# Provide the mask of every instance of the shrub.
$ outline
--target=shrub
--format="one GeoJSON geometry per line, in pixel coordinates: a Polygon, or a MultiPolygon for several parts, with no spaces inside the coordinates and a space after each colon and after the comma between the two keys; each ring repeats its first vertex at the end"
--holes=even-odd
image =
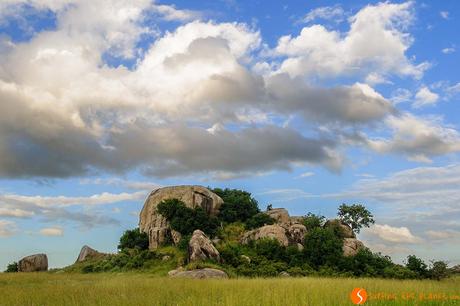
{"type": "Polygon", "coordinates": [[[414,255],[410,255],[407,257],[406,268],[416,273],[419,277],[420,278],[426,278],[428,275],[428,268],[426,264],[423,260],[419,258],[414,255]]]}
{"type": "Polygon", "coordinates": [[[394,265],[392,262],[390,257],[381,255],[380,253],[372,253],[369,249],[362,249],[354,256],[344,257],[339,265],[340,269],[344,272],[347,272],[354,276],[379,277],[377,276],[383,277],[385,269],[394,265]]]}
{"type": "Polygon", "coordinates": [[[177,199],[168,199],[159,203],[157,207],[158,212],[168,220],[172,229],[177,231],[184,235],[188,235],[192,234],[194,230],[199,229],[211,236],[215,235],[219,224],[217,218],[208,216],[208,215],[200,206],[193,209],[188,207],[181,201],[177,199]]]}
{"type": "Polygon", "coordinates": [[[408,269],[407,268],[400,265],[394,265],[388,267],[384,269],[383,273],[385,278],[402,279],[412,279],[417,278],[417,273],[408,269]]]}
{"type": "Polygon", "coordinates": [[[245,231],[245,226],[244,224],[239,222],[234,222],[236,223],[231,223],[224,226],[224,227],[219,230],[218,234],[219,238],[221,238],[223,242],[238,242],[241,238],[245,231]]]}
{"type": "Polygon", "coordinates": [[[191,238],[191,235],[183,235],[177,245],[177,248],[184,251],[188,250],[188,245],[191,238]]]}
{"type": "Polygon", "coordinates": [[[148,249],[149,245],[149,239],[146,233],[142,233],[137,227],[136,229],[130,230],[125,231],[123,235],[121,236],[118,248],[120,251],[126,249],[135,249],[144,250],[148,249]]]}
{"type": "Polygon", "coordinates": [[[309,212],[307,215],[302,218],[302,222],[303,224],[307,229],[307,231],[309,231],[315,228],[318,228],[323,226],[325,219],[325,217],[320,215],[316,215],[312,213],[309,212]]]}
{"type": "Polygon", "coordinates": [[[251,247],[253,247],[254,251],[257,255],[262,256],[267,259],[270,260],[282,261],[286,261],[286,248],[279,243],[276,239],[265,238],[256,241],[252,241],[250,244],[251,247]]]}
{"type": "Polygon", "coordinates": [[[342,257],[342,240],[337,237],[331,229],[327,228],[315,228],[305,235],[305,243],[304,254],[305,258],[311,265],[315,267],[319,267],[327,264],[328,265],[333,266],[337,265],[342,257]]]}
{"type": "Polygon", "coordinates": [[[226,223],[241,222],[246,222],[250,218],[260,212],[258,207],[258,203],[255,199],[251,197],[251,194],[245,191],[234,189],[224,189],[216,188],[211,190],[222,198],[224,202],[220,208],[219,217],[220,220],[226,223]]]}
{"type": "Polygon", "coordinates": [[[7,265],[7,269],[3,272],[9,273],[18,272],[18,263],[16,262],[12,262],[14,263],[11,263],[7,265]]]}
{"type": "Polygon", "coordinates": [[[250,218],[246,221],[246,229],[253,229],[258,228],[265,225],[270,225],[275,223],[275,220],[268,215],[264,213],[261,212],[256,214],[250,218]]]}

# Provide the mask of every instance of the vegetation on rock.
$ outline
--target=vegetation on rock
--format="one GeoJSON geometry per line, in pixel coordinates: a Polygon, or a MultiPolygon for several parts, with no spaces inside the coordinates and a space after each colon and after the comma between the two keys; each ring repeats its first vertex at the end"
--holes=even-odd
{"type": "Polygon", "coordinates": [[[373,216],[370,211],[360,204],[346,205],[348,204],[343,204],[339,206],[338,213],[339,219],[344,223],[350,226],[355,234],[359,233],[362,227],[369,227],[370,225],[375,223],[373,216]]]}
{"type": "Polygon", "coordinates": [[[128,249],[132,249],[147,250],[149,246],[149,242],[147,234],[145,233],[140,232],[139,228],[135,228],[135,229],[125,231],[121,237],[120,236],[120,241],[118,246],[118,250],[122,251],[128,249]]]}

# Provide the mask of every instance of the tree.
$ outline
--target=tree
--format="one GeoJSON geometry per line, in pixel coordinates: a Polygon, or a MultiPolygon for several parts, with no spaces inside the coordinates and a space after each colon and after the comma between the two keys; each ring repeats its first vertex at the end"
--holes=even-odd
{"type": "Polygon", "coordinates": [[[410,255],[407,257],[406,268],[407,268],[412,271],[416,272],[419,276],[420,278],[424,278],[427,277],[428,273],[428,268],[426,264],[423,260],[419,258],[414,255],[410,255]]]}
{"type": "Polygon", "coordinates": [[[258,213],[247,220],[246,224],[246,228],[249,229],[253,229],[266,225],[270,225],[275,223],[275,219],[274,219],[266,214],[264,213],[258,213]]]}
{"type": "Polygon", "coordinates": [[[224,189],[216,188],[211,190],[222,198],[224,202],[220,208],[219,216],[218,216],[220,220],[226,223],[241,222],[246,222],[250,218],[260,212],[258,206],[258,202],[253,198],[252,198],[250,193],[245,191],[234,189],[224,189]]]}
{"type": "Polygon", "coordinates": [[[434,261],[433,260],[431,270],[430,268],[429,273],[431,278],[439,281],[440,280],[449,276],[449,271],[447,267],[447,263],[443,261],[434,261]]]}
{"type": "Polygon", "coordinates": [[[17,262],[13,262],[13,263],[8,264],[7,268],[4,272],[10,273],[13,272],[18,272],[18,264],[17,262]]]}
{"type": "Polygon", "coordinates": [[[124,234],[120,237],[120,241],[118,247],[120,251],[127,249],[132,249],[147,250],[149,246],[149,239],[147,234],[142,232],[140,232],[139,228],[135,228],[135,229],[125,231],[124,234]]]}
{"type": "Polygon", "coordinates": [[[363,205],[359,204],[355,204],[351,205],[342,204],[338,210],[338,216],[341,221],[346,224],[350,226],[355,234],[358,234],[363,226],[368,228],[370,225],[375,223],[373,216],[370,211],[366,209],[363,205]]]}
{"type": "Polygon", "coordinates": [[[319,267],[323,265],[336,266],[342,257],[342,240],[336,236],[332,230],[328,228],[315,228],[306,234],[304,242],[305,247],[304,250],[304,255],[307,260],[311,265],[315,267],[319,267]]]}
{"type": "Polygon", "coordinates": [[[307,231],[309,231],[315,228],[322,227],[324,223],[325,219],[325,217],[320,215],[316,215],[310,212],[307,215],[302,218],[302,222],[305,227],[306,227],[307,231]]]}

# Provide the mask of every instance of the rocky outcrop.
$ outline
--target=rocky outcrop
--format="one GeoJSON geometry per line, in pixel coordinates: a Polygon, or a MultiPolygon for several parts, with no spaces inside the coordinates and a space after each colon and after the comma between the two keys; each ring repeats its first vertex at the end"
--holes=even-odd
{"type": "Polygon", "coordinates": [[[32,255],[22,258],[18,263],[18,271],[21,272],[28,272],[47,271],[48,269],[48,259],[46,254],[34,254],[36,255],[32,255]]]}
{"type": "Polygon", "coordinates": [[[290,218],[289,214],[287,210],[283,208],[273,208],[275,209],[271,209],[264,212],[266,214],[275,220],[275,222],[279,224],[283,224],[290,223],[290,218]]]}
{"type": "Polygon", "coordinates": [[[203,279],[210,279],[208,278],[217,279],[227,279],[228,277],[227,273],[221,270],[209,268],[203,268],[205,269],[200,269],[185,271],[173,270],[168,273],[169,277],[176,278],[182,278],[203,279]]]}
{"type": "Polygon", "coordinates": [[[331,219],[333,220],[328,220],[324,225],[325,228],[330,227],[336,227],[340,228],[344,238],[356,238],[356,237],[350,226],[337,219],[331,219]]]}
{"type": "Polygon", "coordinates": [[[97,251],[86,245],[85,244],[82,248],[76,261],[76,263],[85,261],[86,260],[92,258],[98,257],[104,255],[104,254],[97,251]]]}
{"type": "Polygon", "coordinates": [[[209,259],[214,260],[220,262],[220,255],[218,251],[212,243],[210,239],[200,230],[195,230],[189,242],[188,249],[188,256],[189,262],[209,260],[209,259]]]}
{"type": "Polygon", "coordinates": [[[287,230],[290,242],[290,244],[303,244],[305,235],[307,233],[307,229],[306,228],[303,224],[296,223],[291,225],[290,225],[288,229],[287,230]]]}
{"type": "Polygon", "coordinates": [[[278,240],[279,243],[284,246],[289,246],[289,239],[286,233],[286,229],[281,226],[277,224],[271,225],[266,225],[262,227],[246,232],[240,242],[247,245],[251,240],[258,240],[266,238],[270,238],[278,240]]]}
{"type": "Polygon", "coordinates": [[[160,188],[151,192],[146,201],[140,214],[139,228],[149,236],[149,249],[155,249],[166,242],[171,241],[177,242],[181,239],[177,234],[172,232],[166,219],[157,212],[157,207],[160,202],[167,199],[178,199],[184,202],[186,206],[191,208],[200,207],[204,209],[210,216],[216,216],[223,201],[220,197],[204,187],[200,186],[191,185],[189,186],[176,186],[160,188]]]}
{"type": "Polygon", "coordinates": [[[354,256],[362,249],[364,249],[364,244],[360,241],[354,238],[345,238],[343,242],[343,248],[342,246],[343,254],[345,257],[354,256]]]}

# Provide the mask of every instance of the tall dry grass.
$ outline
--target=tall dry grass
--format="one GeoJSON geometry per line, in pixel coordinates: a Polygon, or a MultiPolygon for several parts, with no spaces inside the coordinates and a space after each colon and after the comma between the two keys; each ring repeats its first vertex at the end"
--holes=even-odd
{"type": "Polygon", "coordinates": [[[460,282],[460,278],[452,278],[440,282],[425,280],[421,281],[409,280],[404,281],[373,279],[309,278],[249,279],[205,280],[175,279],[163,278],[144,273],[107,274],[35,273],[16,273],[10,274],[2,273],[0,277],[0,305],[60,305],[107,305],[111,306],[122,305],[201,305],[205,306],[218,305],[258,305],[262,306],[273,305],[328,305],[353,305],[349,298],[349,294],[355,286],[365,288],[371,296],[365,305],[460,305],[460,282]],[[420,293],[428,298],[430,293],[439,295],[438,299],[430,301],[419,301],[420,293]],[[383,297],[395,296],[397,300],[372,300],[372,296],[378,293],[383,297]],[[408,301],[403,300],[402,297],[408,297],[408,301]],[[442,296],[449,300],[441,300],[442,296]],[[459,300],[454,300],[455,295],[459,300]]]}

